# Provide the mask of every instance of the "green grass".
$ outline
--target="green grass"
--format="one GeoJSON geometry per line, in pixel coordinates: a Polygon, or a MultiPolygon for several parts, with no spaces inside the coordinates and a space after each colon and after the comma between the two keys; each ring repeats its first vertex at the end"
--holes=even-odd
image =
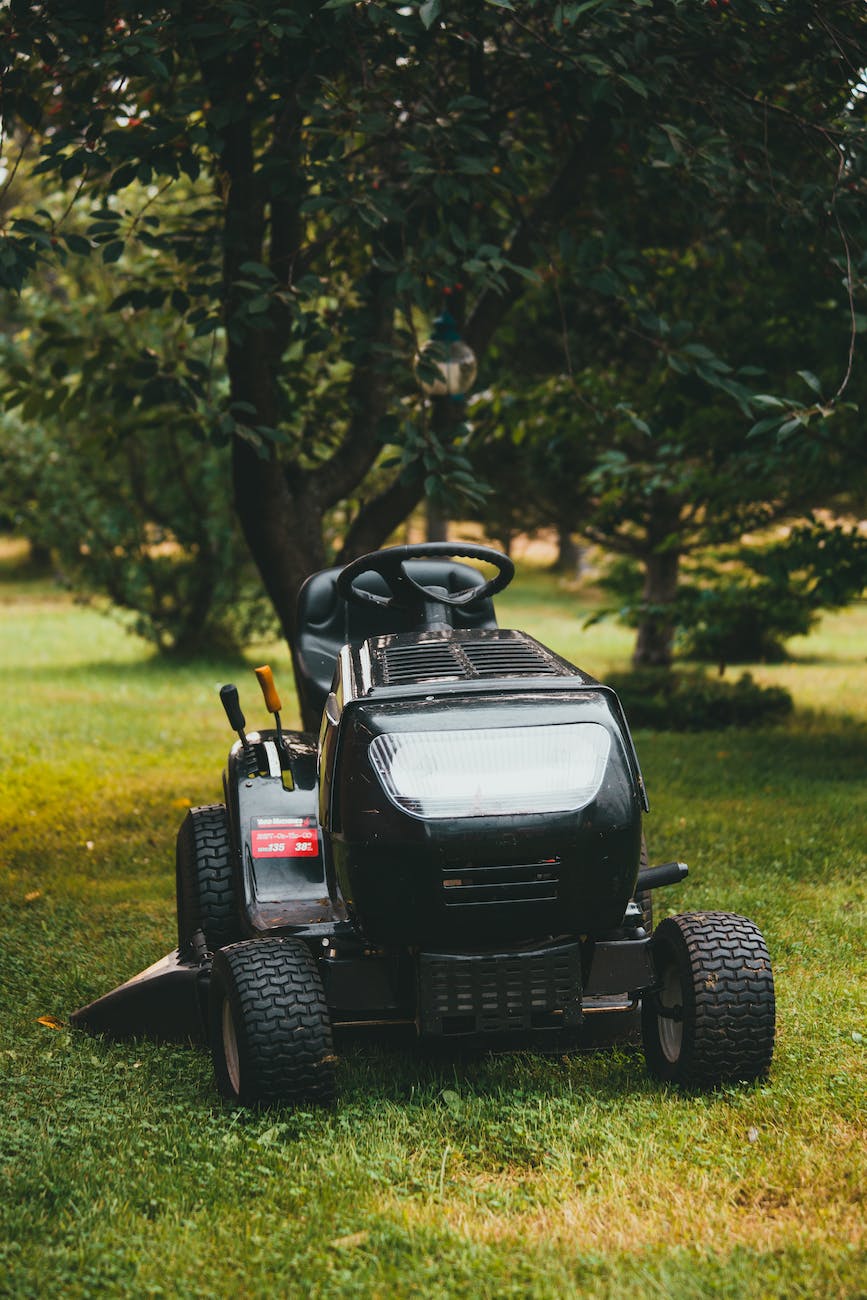
{"type": "MultiPolygon", "coordinates": [[[[865,888],[867,709],[864,686],[867,609],[827,618],[816,636],[796,646],[799,661],[755,674],[789,686],[799,711],[785,729],[705,735],[637,735],[653,809],[647,829],[654,859],[682,856],[693,870],[681,890],[658,896],[658,912],[718,906],[752,915],[769,939],[777,981],[780,1031],[773,1073],[764,1086],[687,1097],[648,1081],[637,1050],[558,1058],[431,1059],[410,1046],[371,1042],[344,1048],[338,1070],[340,1099],[333,1112],[232,1113],[216,1100],[207,1055],[192,1049],[106,1043],[37,1022],[46,1015],[64,1022],[69,1012],[161,956],[174,943],[173,839],[185,805],[218,799],[220,766],[230,737],[215,695],[218,682],[238,678],[238,664],[164,665],[120,627],[9,563],[0,577],[3,756],[0,762],[0,956],[0,1296],[241,1296],[798,1297],[867,1295],[867,892],[865,888]]],[[[596,674],[625,665],[632,637],[611,624],[580,631],[585,600],[543,575],[525,575],[500,599],[501,622],[523,627],[596,674]]],[[[285,698],[291,694],[285,649],[256,647],[253,663],[270,656],[285,698]]],[[[251,674],[241,685],[249,718],[262,716],[251,674]]]]}

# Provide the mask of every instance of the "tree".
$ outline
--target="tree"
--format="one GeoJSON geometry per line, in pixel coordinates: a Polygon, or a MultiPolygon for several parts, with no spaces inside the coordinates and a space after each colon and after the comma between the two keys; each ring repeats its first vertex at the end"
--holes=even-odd
{"type": "Polygon", "coordinates": [[[132,328],[123,312],[107,313],[106,306],[116,294],[115,267],[90,262],[75,280],[56,267],[49,278],[36,275],[27,296],[26,314],[0,346],[0,362],[9,383],[22,385],[25,395],[19,415],[0,418],[0,503],[10,523],[48,554],[65,581],[81,590],[103,594],[134,616],[133,628],[165,651],[187,655],[239,649],[252,635],[272,630],[274,620],[232,513],[228,450],[204,439],[177,399],[174,374],[206,375],[207,340],[190,338],[192,331],[165,309],[151,311],[132,328]],[[31,390],[33,375],[52,388],[70,371],[90,374],[88,407],[80,410],[66,403],[61,416],[31,390]],[[122,405],[122,393],[146,393],[147,406],[122,405]]]}
{"type": "Polygon", "coordinates": [[[867,589],[867,537],[854,528],[814,518],[791,529],[786,536],[763,546],[728,548],[725,565],[699,576],[705,580],[685,582],[678,593],[678,620],[683,631],[682,654],[718,663],[721,674],[727,664],[761,661],[778,662],[786,657],[783,641],[795,635],[806,635],[816,623],[821,611],[842,608],[867,589]]]}
{"type": "MultiPolygon", "coordinates": [[[[346,554],[382,539],[420,496],[431,471],[448,470],[450,438],[437,421],[414,418],[410,366],[421,322],[437,312],[447,291],[477,356],[483,357],[512,309],[565,238],[581,268],[581,280],[606,314],[622,307],[628,278],[618,277],[644,239],[636,230],[648,176],[665,169],[668,192],[690,203],[719,192],[778,203],[798,189],[787,180],[793,140],[810,142],[816,167],[798,202],[820,210],[847,155],[845,114],[863,65],[864,13],[859,5],[746,0],[735,6],[679,0],[600,0],[593,4],[508,6],[500,3],[357,4],[334,0],[311,10],[244,0],[100,10],[81,3],[29,5],[13,3],[4,30],[3,119],[20,152],[39,147],[37,169],[95,207],[85,241],[111,263],[131,238],[157,254],[145,286],[130,289],[126,302],[140,312],[155,292],[224,351],[229,394],[216,420],[192,387],[188,407],[232,444],[235,503],[246,537],[290,644],[297,584],[324,559],[323,517],[361,485],[390,443],[399,445],[398,466],[376,496],[364,499],[346,537],[346,554]],[[172,190],[183,174],[197,187],[197,203],[172,210],[172,190]],[[132,182],[154,187],[146,208],[125,202],[132,182]],[[611,212],[627,207],[633,218],[617,230],[618,248],[607,234],[611,212]],[[810,105],[788,102],[791,88],[811,87],[810,105]]],[[[0,264],[7,284],[17,288],[41,257],[84,255],[84,244],[65,238],[63,223],[34,211],[16,218],[0,264]]],[[[83,401],[82,382],[65,380],[66,400],[83,401]]]]}
{"type": "MultiPolygon", "coordinates": [[[[865,481],[865,458],[851,397],[864,398],[864,377],[852,369],[850,352],[862,323],[850,321],[853,299],[863,277],[863,224],[845,200],[848,235],[828,211],[824,221],[795,197],[816,184],[815,159],[808,155],[789,166],[790,194],[780,208],[739,192],[740,175],[715,188],[703,206],[687,202],[675,221],[660,215],[665,191],[651,171],[633,180],[629,198],[611,206],[612,220],[628,226],[597,233],[612,249],[604,285],[610,304],[605,312],[583,289],[582,246],[568,246],[549,270],[556,289],[530,290],[499,339],[500,374],[493,382],[494,399],[519,387],[534,394],[538,422],[556,431],[551,446],[566,438],[589,465],[589,473],[563,475],[554,456],[548,503],[549,519],[566,507],[590,539],[641,564],[644,589],[633,594],[630,612],[638,627],[635,666],[669,666],[675,627],[684,607],[676,604],[681,559],[706,546],[738,538],[745,531],[832,501],[865,481]],[[550,378],[551,354],[558,354],[564,370],[550,378]],[[644,194],[637,217],[635,197],[644,194]]],[[[859,191],[864,159],[857,131],[847,142],[846,196],[859,191]]],[[[520,460],[528,480],[538,483],[532,452],[520,460]]],[[[679,150],[683,135],[668,125],[679,150]]],[[[839,104],[844,117],[855,104],[839,104]]]]}
{"type": "MultiPolygon", "coordinates": [[[[474,514],[492,536],[499,538],[507,548],[515,534],[553,527],[557,529],[561,553],[564,549],[562,541],[585,521],[592,494],[587,480],[600,449],[588,427],[588,412],[573,381],[568,376],[554,375],[513,386],[506,379],[471,405],[469,413],[473,428],[470,450],[474,466],[492,490],[474,514]]],[[[576,566],[574,561],[562,565],[564,571],[575,572],[576,566]]]]}

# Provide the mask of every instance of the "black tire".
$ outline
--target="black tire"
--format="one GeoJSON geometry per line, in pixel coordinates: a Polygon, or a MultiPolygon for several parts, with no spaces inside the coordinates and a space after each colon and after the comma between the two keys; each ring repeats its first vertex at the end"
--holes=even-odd
{"type": "Polygon", "coordinates": [[[658,988],[642,1000],[642,1034],[648,1071],[654,1078],[688,1087],[709,1088],[728,1081],[751,1081],[767,1075],[773,1053],[775,1030],[775,1004],[773,978],[768,950],[759,929],[745,917],[722,912],[688,913],[662,920],[652,938],[658,988]]]}
{"type": "Polygon", "coordinates": [[[310,1102],[327,1105],[334,1099],[335,1076],[331,1026],[325,995],[315,960],[301,940],[273,938],[234,944],[217,953],[212,967],[210,987],[210,1040],[217,1085],[223,1098],[246,1106],[293,1105],[310,1102]]]}
{"type": "Polygon", "coordinates": [[[197,932],[203,933],[206,948],[212,952],[241,938],[237,917],[229,827],[225,805],[217,804],[190,809],[179,830],[176,849],[176,872],[178,939],[181,955],[197,950],[197,932]]]}

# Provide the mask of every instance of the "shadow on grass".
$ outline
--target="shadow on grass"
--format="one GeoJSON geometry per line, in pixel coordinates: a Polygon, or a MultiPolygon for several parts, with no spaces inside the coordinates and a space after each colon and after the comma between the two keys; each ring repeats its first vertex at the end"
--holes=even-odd
{"type": "Polygon", "coordinates": [[[465,1097],[510,1100],[558,1096],[574,1091],[576,1064],[586,1088],[611,1097],[630,1094],[647,1082],[640,1045],[615,1042],[541,1052],[528,1045],[507,1050],[479,1047],[473,1049],[444,1044],[437,1046],[407,1036],[402,1039],[382,1035],[349,1041],[337,1034],[335,1044],[339,1057],[339,1099],[348,1104],[375,1096],[378,1100],[398,1102],[443,1097],[445,1107],[457,1114],[465,1097]]]}
{"type": "Polygon", "coordinates": [[[780,785],[806,783],[811,785],[846,784],[861,788],[867,753],[867,724],[855,718],[832,718],[827,715],[806,715],[792,726],[766,730],[733,729],[708,733],[635,732],[636,745],[650,781],[654,767],[665,772],[666,787],[712,798],[716,794],[752,795],[759,801],[780,796],[780,785]]]}
{"type": "MultiPolygon", "coordinates": [[[[392,1031],[368,1031],[366,1039],[335,1034],[337,1060],[337,1108],[386,1103],[401,1107],[440,1101],[445,1111],[458,1118],[468,1100],[508,1105],[516,1102],[574,1096],[576,1089],[601,1101],[632,1097],[664,1086],[654,1085],[646,1074],[641,1046],[614,1043],[542,1053],[528,1046],[507,1051],[480,1047],[473,1050],[449,1045],[435,1046],[392,1031]]],[[[143,1051],[177,1061],[196,1060],[203,1066],[209,1062],[209,1048],[200,1044],[159,1043],[143,1039],[115,1040],[72,1029],[75,1042],[92,1047],[106,1063],[118,1063],[143,1051]]],[[[207,1068],[207,1079],[198,1078],[196,1091],[203,1103],[219,1101],[216,1086],[207,1068]]],[[[254,1121],[263,1111],[225,1106],[241,1122],[254,1121]]],[[[274,1107],[274,1113],[291,1114],[293,1108],[274,1107]]],[[[171,1078],[165,1081],[167,1096],[172,1092],[171,1078]]],[[[160,1089],[158,1076],[151,1086],[160,1089]]]]}
{"type": "MultiPolygon", "coordinates": [[[[867,656],[862,651],[849,653],[835,651],[834,655],[827,655],[799,653],[795,655],[788,655],[773,666],[794,669],[802,667],[821,667],[834,668],[846,665],[858,665],[867,663],[867,656]]],[[[744,670],[748,671],[765,665],[746,665],[744,670]]],[[[705,665],[709,670],[717,665],[705,665]]]]}
{"type": "MultiPolygon", "coordinates": [[[[215,679],[229,680],[232,675],[250,671],[248,660],[239,652],[237,656],[225,655],[206,658],[177,658],[158,655],[125,663],[108,659],[65,665],[10,666],[4,670],[4,679],[9,682],[28,683],[42,681],[56,682],[60,679],[71,683],[84,680],[90,688],[101,680],[110,683],[119,681],[149,683],[172,677],[186,681],[197,681],[215,679]]],[[[286,659],[277,670],[283,676],[292,672],[287,650],[286,659]]]]}

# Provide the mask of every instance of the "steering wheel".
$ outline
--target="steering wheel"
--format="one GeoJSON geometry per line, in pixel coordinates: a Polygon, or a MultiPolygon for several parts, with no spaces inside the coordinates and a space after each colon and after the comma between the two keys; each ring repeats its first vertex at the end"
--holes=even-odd
{"type": "Polygon", "coordinates": [[[492,548],[471,543],[432,542],[417,545],[389,547],[363,556],[346,566],[337,577],[337,592],[344,600],[386,608],[417,610],[427,602],[454,607],[467,607],[500,591],[508,585],[514,575],[514,565],[508,557],[492,548]],[[425,558],[466,558],[482,560],[495,566],[498,571],[493,578],[478,586],[468,587],[452,594],[438,588],[427,587],[415,581],[407,571],[407,561],[425,558]],[[387,586],[389,594],[385,596],[356,587],[355,580],[367,572],[378,574],[387,586]]]}

